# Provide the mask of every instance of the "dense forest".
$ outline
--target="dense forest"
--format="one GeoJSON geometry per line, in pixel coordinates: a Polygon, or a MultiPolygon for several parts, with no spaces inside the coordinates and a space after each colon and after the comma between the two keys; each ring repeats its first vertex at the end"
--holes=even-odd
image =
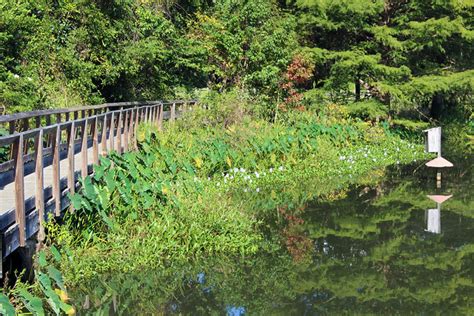
{"type": "MultiPolygon", "coordinates": [[[[68,200],[61,216],[44,215],[44,240],[39,238],[29,269],[14,265],[17,252],[5,259],[0,300],[0,314],[117,314],[280,315],[366,313],[468,313],[473,307],[473,201],[471,196],[474,143],[474,0],[0,0],[0,114],[110,102],[150,100],[197,100],[199,105],[155,124],[136,121],[133,131],[133,150],[115,151],[113,112],[109,140],[102,124],[103,157],[85,173],[66,176],[77,189],[65,188],[68,200]],[[449,171],[443,171],[443,187],[434,184],[435,171],[423,165],[436,155],[426,152],[421,140],[424,129],[435,126],[443,127],[443,155],[455,164],[449,171]],[[430,211],[436,211],[444,225],[435,233],[424,228],[430,211]],[[443,194],[452,199],[437,210],[425,194],[443,194]]],[[[87,119],[81,129],[81,154],[88,150],[87,119]]],[[[0,162],[10,159],[9,146],[0,147],[0,162]]],[[[38,148],[53,146],[48,139],[36,142],[38,148]]],[[[67,136],[68,148],[78,135],[73,132],[67,136]]],[[[79,165],[68,159],[69,171],[79,165]]],[[[0,127],[0,135],[9,133],[0,127]]]]}
{"type": "Polygon", "coordinates": [[[407,111],[413,114],[438,118],[444,110],[461,109],[472,113],[472,94],[474,83],[474,57],[473,2],[469,0],[293,0],[238,1],[174,0],[1,0],[0,8],[0,104],[9,113],[34,109],[61,107],[102,102],[200,97],[205,89],[221,92],[236,89],[253,99],[258,112],[272,117],[279,111],[294,107],[320,107],[327,103],[352,104],[353,111],[367,115],[385,116],[407,111]]]}

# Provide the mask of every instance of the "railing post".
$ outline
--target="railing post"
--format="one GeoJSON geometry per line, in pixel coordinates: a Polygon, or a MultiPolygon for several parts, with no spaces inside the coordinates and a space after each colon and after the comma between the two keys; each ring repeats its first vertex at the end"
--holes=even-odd
{"type": "Polygon", "coordinates": [[[157,104],[155,106],[155,115],[153,120],[156,127],[158,127],[159,117],[160,110],[160,106],[161,105],[157,104]]]}
{"type": "Polygon", "coordinates": [[[19,134],[19,136],[14,145],[15,176],[15,216],[19,231],[19,241],[20,247],[24,247],[26,244],[26,227],[25,222],[24,179],[24,173],[23,150],[23,143],[24,141],[23,134],[19,134]]]}
{"type": "Polygon", "coordinates": [[[173,103],[171,108],[170,121],[173,122],[175,120],[176,116],[176,105],[177,104],[173,103]]]}
{"type": "MultiPolygon", "coordinates": [[[[68,184],[69,192],[71,195],[75,193],[75,141],[76,131],[75,122],[74,120],[71,124],[69,132],[68,147],[68,154],[67,152],[68,160],[68,184]]],[[[71,203],[70,209],[72,212],[72,205],[71,203]]]]}
{"type": "Polygon", "coordinates": [[[127,109],[125,112],[124,127],[124,151],[126,152],[128,151],[129,135],[129,127],[128,120],[131,119],[130,114],[129,116],[130,110],[127,109]]]}
{"type": "Polygon", "coordinates": [[[53,194],[53,198],[55,202],[55,215],[59,217],[61,213],[61,209],[60,205],[61,201],[60,180],[60,150],[59,152],[60,142],[61,138],[60,137],[61,130],[59,124],[56,125],[55,134],[52,140],[52,144],[53,164],[52,163],[53,171],[52,169],[53,176],[52,182],[53,194]]]}
{"type": "Polygon", "coordinates": [[[122,125],[123,117],[123,109],[121,108],[119,112],[119,114],[117,126],[117,151],[120,155],[122,152],[122,135],[123,123],[122,125]]]}
{"type": "Polygon", "coordinates": [[[101,142],[102,152],[102,156],[104,156],[104,158],[107,154],[107,114],[104,114],[103,118],[102,129],[101,142]]]}
{"type": "Polygon", "coordinates": [[[164,111],[164,106],[162,102],[160,105],[159,115],[158,124],[159,131],[160,130],[162,130],[162,126],[164,111]]]}
{"type": "Polygon", "coordinates": [[[136,111],[135,123],[134,130],[134,135],[133,137],[134,141],[134,145],[135,149],[138,149],[137,135],[138,131],[139,119],[140,116],[142,111],[137,106],[136,111]]]}
{"type": "Polygon", "coordinates": [[[35,182],[36,186],[35,195],[35,206],[38,212],[39,224],[38,241],[43,242],[45,237],[44,230],[44,182],[43,159],[43,131],[41,128],[35,140],[35,182]]]}
{"type": "Polygon", "coordinates": [[[92,132],[92,139],[93,145],[92,149],[93,155],[93,164],[98,164],[99,160],[99,156],[98,139],[98,118],[97,116],[93,119],[92,132]]]}
{"type": "MultiPolygon", "coordinates": [[[[28,131],[29,129],[29,120],[28,118],[24,118],[22,122],[22,131],[28,131]]],[[[28,153],[28,140],[24,140],[23,150],[25,155],[28,153]]]]}
{"type": "Polygon", "coordinates": [[[88,140],[88,135],[87,131],[88,125],[88,119],[85,119],[84,122],[82,133],[81,144],[82,142],[81,151],[81,157],[82,163],[81,174],[82,178],[86,178],[88,174],[88,154],[87,152],[88,148],[87,144],[88,140]]]}
{"type": "Polygon", "coordinates": [[[115,114],[113,111],[111,114],[111,120],[109,126],[110,126],[109,131],[109,141],[110,147],[109,145],[109,150],[112,151],[114,150],[114,146],[115,130],[115,114]]]}
{"type": "MultiPolygon", "coordinates": [[[[49,133],[45,136],[47,137],[47,141],[46,146],[49,147],[52,143],[52,138],[50,133],[49,133]]],[[[51,115],[46,115],[45,119],[46,121],[46,126],[50,126],[51,124],[51,115]]]]}
{"type": "MultiPolygon", "coordinates": [[[[16,121],[14,120],[9,122],[9,134],[11,135],[15,133],[15,123],[16,121]]],[[[10,158],[13,159],[15,155],[15,146],[13,143],[10,147],[10,158]]]]}

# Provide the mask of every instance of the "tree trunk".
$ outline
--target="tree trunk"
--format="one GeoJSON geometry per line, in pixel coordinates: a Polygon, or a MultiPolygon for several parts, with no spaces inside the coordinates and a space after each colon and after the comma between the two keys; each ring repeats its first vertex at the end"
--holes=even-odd
{"type": "Polygon", "coordinates": [[[431,104],[430,116],[435,119],[439,119],[443,110],[444,106],[444,103],[443,96],[441,93],[437,93],[433,96],[431,104]]]}
{"type": "Polygon", "coordinates": [[[361,88],[361,84],[359,78],[357,77],[355,81],[355,101],[360,101],[361,88]]]}

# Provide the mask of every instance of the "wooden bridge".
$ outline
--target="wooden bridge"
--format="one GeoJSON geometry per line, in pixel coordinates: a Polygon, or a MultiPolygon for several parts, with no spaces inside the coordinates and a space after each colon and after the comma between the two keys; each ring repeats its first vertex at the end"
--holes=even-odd
{"type": "Polygon", "coordinates": [[[144,102],[111,103],[100,105],[65,109],[36,111],[0,116],[0,129],[8,134],[0,137],[0,228],[2,261],[15,250],[26,245],[27,240],[35,236],[42,240],[44,236],[43,224],[50,214],[59,218],[69,206],[68,193],[74,193],[79,187],[78,179],[92,173],[94,164],[99,163],[99,155],[105,156],[112,151],[122,153],[136,148],[137,132],[138,126],[143,123],[151,124],[161,128],[163,120],[174,120],[178,114],[196,103],[195,101],[152,101],[144,102]]]}

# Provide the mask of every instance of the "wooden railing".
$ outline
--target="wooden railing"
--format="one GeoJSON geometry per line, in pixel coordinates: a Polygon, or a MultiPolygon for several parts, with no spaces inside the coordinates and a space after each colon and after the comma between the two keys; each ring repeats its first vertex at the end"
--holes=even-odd
{"type": "Polygon", "coordinates": [[[7,256],[18,247],[25,246],[27,239],[36,233],[42,234],[44,222],[49,212],[58,217],[70,205],[66,194],[74,193],[78,186],[79,176],[85,177],[91,173],[93,164],[98,164],[100,155],[105,156],[113,150],[119,153],[135,149],[137,145],[137,129],[140,123],[154,124],[161,129],[163,120],[174,120],[180,112],[195,104],[197,101],[153,101],[146,102],[116,103],[77,108],[39,111],[0,116],[0,127],[8,127],[9,134],[0,138],[0,147],[8,151],[0,165],[0,190],[14,185],[14,205],[0,214],[0,230],[3,235],[3,256],[7,256]],[[25,197],[25,179],[26,175],[34,176],[34,183],[27,183],[35,188],[34,197],[25,197]],[[49,172],[52,167],[52,187],[45,187],[44,171],[47,166],[49,172]],[[60,160],[67,161],[67,171],[64,178],[60,173],[60,160]],[[81,160],[81,165],[76,168],[75,159],[81,160]]]}

